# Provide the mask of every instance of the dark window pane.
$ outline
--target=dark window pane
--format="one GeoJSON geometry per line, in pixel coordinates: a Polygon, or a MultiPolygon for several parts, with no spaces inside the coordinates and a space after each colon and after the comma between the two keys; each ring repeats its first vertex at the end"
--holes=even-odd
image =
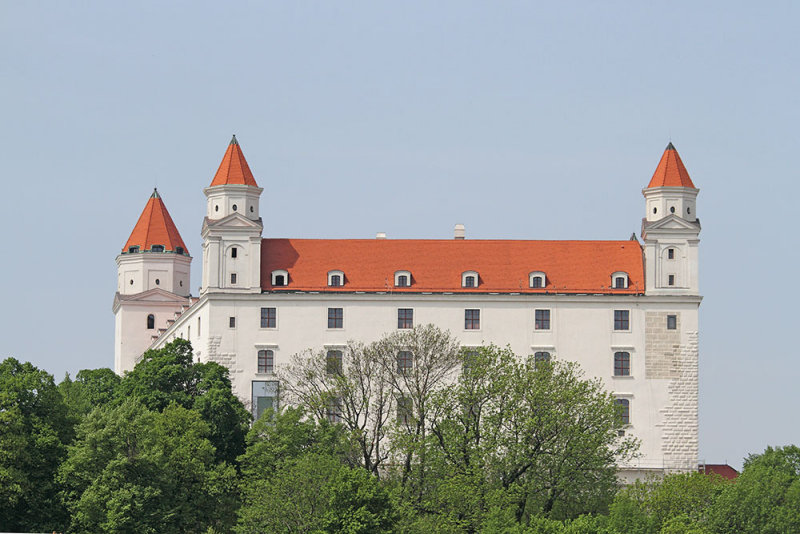
{"type": "Polygon", "coordinates": [[[154,329],[155,322],[154,315],[150,313],[147,317],[147,329],[154,329]]]}
{"type": "Polygon", "coordinates": [[[229,317],[229,327],[231,328],[235,328],[236,324],[236,322],[235,317],[229,317]]]}
{"type": "Polygon", "coordinates": [[[402,373],[411,370],[413,367],[413,354],[409,351],[400,351],[397,356],[397,370],[402,373]]]}
{"type": "Polygon", "coordinates": [[[550,330],[550,310],[541,310],[537,309],[535,312],[535,329],[540,330],[550,330]]]}
{"type": "Polygon", "coordinates": [[[272,307],[268,307],[266,308],[261,308],[261,328],[276,328],[276,308],[272,307]]]}
{"type": "Polygon", "coordinates": [[[234,246],[231,250],[231,257],[233,258],[237,258],[237,248],[235,247],[234,246]]]}
{"type": "Polygon", "coordinates": [[[550,353],[545,351],[539,351],[534,353],[534,359],[535,363],[539,363],[544,362],[546,363],[550,361],[550,357],[551,357],[550,353]]]}
{"type": "Polygon", "coordinates": [[[258,373],[273,373],[274,369],[274,352],[271,350],[259,350],[258,353],[258,373]]]}
{"type": "Polygon", "coordinates": [[[343,308],[328,308],[328,328],[343,328],[343,308]]]}
{"type": "Polygon", "coordinates": [[[614,357],[614,376],[630,376],[630,354],[627,352],[615,352],[614,357]]]}
{"type": "Polygon", "coordinates": [[[616,399],[615,402],[618,408],[619,417],[622,424],[630,424],[630,403],[628,399],[616,399]]]}
{"type": "Polygon", "coordinates": [[[670,286],[674,286],[675,282],[675,275],[671,274],[669,275],[668,276],[668,285],[670,286]]]}
{"type": "Polygon", "coordinates": [[[629,310],[614,310],[614,330],[630,330],[629,319],[629,310]]]}
{"type": "Polygon", "coordinates": [[[471,288],[472,288],[476,286],[475,281],[475,277],[473,276],[466,276],[465,279],[464,287],[471,288]]]}
{"type": "Polygon", "coordinates": [[[338,287],[342,285],[341,275],[335,274],[336,275],[331,275],[330,280],[330,286],[333,287],[338,287]]]}
{"type": "Polygon", "coordinates": [[[328,350],[326,356],[326,372],[329,374],[341,374],[343,369],[342,359],[343,353],[339,350],[328,350]]]}
{"type": "Polygon", "coordinates": [[[465,312],[465,329],[480,329],[480,310],[476,309],[466,309],[465,312]]]}
{"type": "Polygon", "coordinates": [[[624,277],[618,276],[620,277],[615,277],[615,288],[618,289],[624,289],[626,286],[624,277]]]}
{"type": "Polygon", "coordinates": [[[285,276],[283,275],[276,275],[275,278],[275,286],[284,286],[286,285],[285,280],[285,276]]]}
{"type": "Polygon", "coordinates": [[[536,276],[532,278],[531,287],[534,288],[542,288],[543,286],[543,281],[541,276],[536,276]]]}
{"type": "Polygon", "coordinates": [[[413,328],[413,309],[398,309],[398,329],[408,329],[413,328]]]}
{"type": "Polygon", "coordinates": [[[674,249],[670,248],[669,250],[668,248],[668,259],[674,259],[674,249]]]}
{"type": "Polygon", "coordinates": [[[677,316],[675,315],[667,315],[667,329],[674,330],[677,328],[677,316]]]}

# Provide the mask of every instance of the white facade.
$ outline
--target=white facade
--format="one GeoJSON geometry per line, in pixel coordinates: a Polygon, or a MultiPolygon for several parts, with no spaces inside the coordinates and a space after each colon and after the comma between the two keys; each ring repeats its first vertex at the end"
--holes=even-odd
{"type": "MultiPolygon", "coordinates": [[[[331,282],[329,274],[319,290],[294,290],[291,269],[261,273],[261,263],[271,249],[262,249],[262,225],[258,213],[259,187],[222,185],[207,188],[207,215],[203,228],[203,284],[200,297],[182,310],[177,299],[170,304],[178,313],[151,346],[156,349],[178,337],[190,340],[199,361],[216,361],[229,368],[235,393],[255,411],[256,397],[275,394],[274,374],[257,372],[258,351],[272,350],[276,368],[286,364],[291,356],[303,350],[344,347],[349,339],[369,342],[398,329],[398,310],[412,310],[413,325],[432,323],[454,335],[465,347],[486,344],[508,345],[519,356],[547,351],[554,358],[578,362],[588,377],[599,377],[614,395],[629,402],[631,423],[625,430],[641,440],[640,458],[623,467],[631,477],[650,471],[696,470],[698,447],[698,310],[701,299],[697,282],[699,227],[695,211],[696,190],[683,187],[648,188],[644,191],[647,214],[643,222],[644,290],[628,294],[562,293],[556,288],[534,294],[521,292],[335,291],[323,287],[331,282]],[[329,328],[328,308],[342,309],[341,328],[329,328]],[[465,310],[479,310],[479,327],[466,330],[465,310]],[[616,353],[627,354],[628,374],[615,371],[616,353]],[[547,327],[536,322],[536,310],[548,310],[547,327]],[[285,273],[288,286],[281,290],[273,272],[285,273]],[[268,318],[262,326],[262,313],[268,318]]],[[[149,305],[160,314],[152,296],[144,303],[117,315],[117,345],[126,343],[126,322],[140,322],[149,305]]],[[[397,273],[409,275],[408,281],[420,274],[400,264],[386,277],[399,287],[397,273]]],[[[551,274],[530,269],[521,276],[540,279],[545,284],[551,274]]],[[[610,289],[618,276],[628,274],[611,271],[602,275],[610,289]]],[[[343,270],[343,281],[349,275],[332,256],[328,271],[343,270]]],[[[482,273],[477,272],[479,284],[483,283],[482,273]]],[[[117,372],[131,368],[124,364],[117,372]]],[[[472,270],[466,265],[461,274],[472,270]]]]}

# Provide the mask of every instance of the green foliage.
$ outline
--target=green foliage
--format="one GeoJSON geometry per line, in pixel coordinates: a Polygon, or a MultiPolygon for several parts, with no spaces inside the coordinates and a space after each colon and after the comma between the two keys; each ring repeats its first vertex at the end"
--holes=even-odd
{"type": "Polygon", "coordinates": [[[711,516],[711,524],[714,531],[722,533],[739,533],[744,534],[757,533],[770,534],[775,533],[800,532],[800,449],[796,446],[787,446],[782,448],[768,447],[763,454],[750,456],[745,462],[743,471],[734,484],[728,485],[713,505],[711,516]]]}
{"type": "Polygon", "coordinates": [[[214,362],[204,363],[193,363],[192,345],[184,339],[177,339],[158,350],[148,350],[133,370],[125,375],[119,386],[120,399],[135,398],[150,410],[160,411],[173,403],[197,411],[210,426],[209,439],[215,448],[217,460],[232,463],[244,452],[244,440],[251,418],[250,414],[233,394],[227,369],[214,362]]]}
{"type": "Polygon", "coordinates": [[[65,511],[58,500],[58,490],[54,481],[55,472],[66,453],[66,444],[71,441],[73,434],[72,422],[51,375],[38,369],[29,363],[21,363],[11,357],[0,363],[0,531],[40,531],[60,529],[66,520],[65,511]]]}
{"type": "Polygon", "coordinates": [[[389,532],[394,521],[394,514],[388,494],[375,477],[361,467],[351,467],[356,461],[355,451],[346,434],[343,426],[304,418],[303,411],[296,409],[288,409],[277,413],[265,412],[247,436],[247,451],[241,458],[241,489],[243,500],[236,531],[241,533],[260,532],[346,532],[350,533],[389,532]]]}
{"type": "Polygon", "coordinates": [[[90,370],[80,370],[73,381],[68,376],[57,386],[71,414],[76,421],[85,416],[96,407],[116,403],[120,396],[120,389],[121,377],[108,368],[90,370]]]}
{"type": "Polygon", "coordinates": [[[76,532],[199,532],[211,527],[224,529],[231,525],[235,517],[236,501],[235,469],[227,465],[216,463],[214,447],[208,439],[209,427],[197,413],[175,404],[169,405],[161,412],[152,412],[133,399],[115,407],[100,407],[90,413],[78,428],[78,435],[59,471],[58,478],[62,488],[62,496],[71,516],[70,530],[76,532]]]}

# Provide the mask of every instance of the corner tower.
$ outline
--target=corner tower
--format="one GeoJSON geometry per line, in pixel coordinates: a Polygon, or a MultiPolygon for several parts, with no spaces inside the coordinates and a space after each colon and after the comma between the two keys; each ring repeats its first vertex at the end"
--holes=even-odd
{"type": "Polygon", "coordinates": [[[231,292],[259,293],[261,289],[260,270],[261,238],[263,227],[259,209],[259,201],[262,188],[258,187],[237,140],[234,134],[211,184],[203,190],[207,198],[207,213],[202,227],[203,247],[203,277],[201,294],[224,291],[231,292]]]}
{"type": "Polygon", "coordinates": [[[132,369],[143,352],[150,346],[160,329],[165,329],[176,311],[189,304],[189,290],[191,257],[158,191],[154,190],[121,252],[116,259],[118,270],[118,284],[113,306],[116,321],[115,334],[115,371],[120,374],[132,369]]]}
{"type": "Polygon", "coordinates": [[[651,180],[643,192],[646,202],[646,216],[643,220],[642,233],[645,248],[646,278],[646,293],[653,294],[699,295],[698,266],[698,252],[700,225],[696,209],[696,200],[699,190],[694,185],[674,145],[670,142],[666,148],[651,180]]]}

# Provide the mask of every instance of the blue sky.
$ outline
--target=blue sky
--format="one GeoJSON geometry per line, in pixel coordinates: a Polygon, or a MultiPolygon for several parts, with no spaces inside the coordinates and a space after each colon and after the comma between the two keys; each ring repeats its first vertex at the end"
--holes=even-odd
{"type": "Polygon", "coordinates": [[[796,161],[799,145],[800,48],[796,39],[797,4],[773,1],[766,7],[750,2],[574,2],[139,2],[0,2],[0,154],[3,178],[0,338],[0,356],[29,360],[60,378],[67,372],[113,365],[113,297],[117,275],[114,260],[156,184],[194,258],[193,287],[199,287],[200,228],[205,206],[202,190],[212,178],[232,133],[236,134],[261,187],[265,237],[372,237],[380,230],[395,238],[448,238],[456,221],[466,224],[468,238],[573,239],[624,239],[639,231],[645,205],[641,195],[668,141],[674,142],[700,192],[697,211],[701,221],[701,460],[739,465],[743,456],[771,445],[800,443],[800,365],[794,334],[798,321],[798,246],[790,225],[800,191],[796,161]]]}

